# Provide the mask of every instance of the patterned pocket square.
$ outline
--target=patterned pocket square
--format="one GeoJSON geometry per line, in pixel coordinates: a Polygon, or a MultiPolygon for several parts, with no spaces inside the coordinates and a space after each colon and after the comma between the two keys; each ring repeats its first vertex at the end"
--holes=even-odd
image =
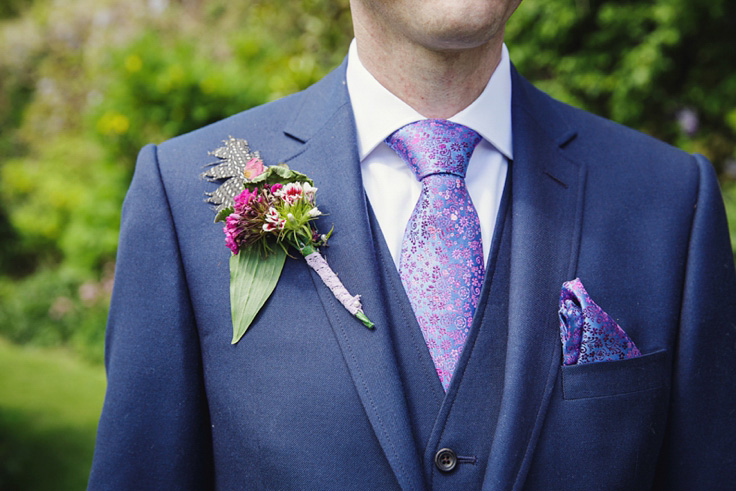
{"type": "Polygon", "coordinates": [[[618,324],[591,299],[579,278],[563,283],[559,305],[560,333],[563,351],[563,365],[569,365],[627,359],[641,356],[639,349],[618,324]]]}

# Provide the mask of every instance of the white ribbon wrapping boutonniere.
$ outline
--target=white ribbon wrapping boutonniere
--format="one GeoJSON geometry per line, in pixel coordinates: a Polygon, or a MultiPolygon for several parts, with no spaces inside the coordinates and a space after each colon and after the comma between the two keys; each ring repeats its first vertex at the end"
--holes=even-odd
{"type": "Polygon", "coordinates": [[[230,260],[230,296],[233,327],[233,345],[239,341],[276,286],[290,248],[297,250],[345,308],[367,327],[373,328],[374,324],[363,313],[359,295],[351,296],[319,252],[319,247],[326,245],[332,230],[327,235],[320,235],[314,222],[321,214],[316,204],[316,189],[312,180],[305,175],[289,169],[286,165],[265,166],[258,152],[251,152],[246,141],[229,137],[225,145],[210,153],[220,159],[202,175],[210,181],[225,180],[214,192],[208,194],[207,202],[217,205],[215,222],[224,221],[225,243],[232,252],[230,260]]]}

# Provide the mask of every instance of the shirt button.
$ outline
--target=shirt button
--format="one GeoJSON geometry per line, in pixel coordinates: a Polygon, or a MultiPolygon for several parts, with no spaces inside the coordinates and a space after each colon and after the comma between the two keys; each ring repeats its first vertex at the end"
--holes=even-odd
{"type": "Polygon", "coordinates": [[[438,451],[435,455],[435,464],[438,469],[443,472],[450,472],[456,467],[457,463],[457,456],[455,452],[451,449],[447,448],[443,448],[438,451]]]}

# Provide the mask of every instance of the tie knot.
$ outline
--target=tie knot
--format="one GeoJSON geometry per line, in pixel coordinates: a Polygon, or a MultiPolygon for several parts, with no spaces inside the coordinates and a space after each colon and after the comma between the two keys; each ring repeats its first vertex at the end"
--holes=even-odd
{"type": "Polygon", "coordinates": [[[452,174],[464,179],[468,164],[475,147],[482,138],[476,132],[465,126],[442,119],[426,119],[405,125],[386,138],[386,142],[410,167],[419,181],[431,174],[452,174]]]}

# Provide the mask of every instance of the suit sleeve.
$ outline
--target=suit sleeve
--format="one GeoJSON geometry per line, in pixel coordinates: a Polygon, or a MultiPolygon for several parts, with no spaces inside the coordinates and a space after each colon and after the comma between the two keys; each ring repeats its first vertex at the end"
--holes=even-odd
{"type": "Polygon", "coordinates": [[[730,489],[736,481],[736,278],[725,213],[716,178],[711,165],[704,158],[696,156],[700,176],[698,195],[690,237],[684,285],[679,336],[675,348],[669,417],[659,465],[656,488],[672,490],[701,489],[705,490],[730,489]]]}
{"type": "Polygon", "coordinates": [[[165,189],[159,170],[155,146],[150,145],[141,150],[132,183],[124,202],[114,288],[107,328],[105,360],[108,384],[99,426],[89,489],[207,489],[212,487],[212,454],[208,412],[205,397],[199,342],[174,226],[165,189]]]}

